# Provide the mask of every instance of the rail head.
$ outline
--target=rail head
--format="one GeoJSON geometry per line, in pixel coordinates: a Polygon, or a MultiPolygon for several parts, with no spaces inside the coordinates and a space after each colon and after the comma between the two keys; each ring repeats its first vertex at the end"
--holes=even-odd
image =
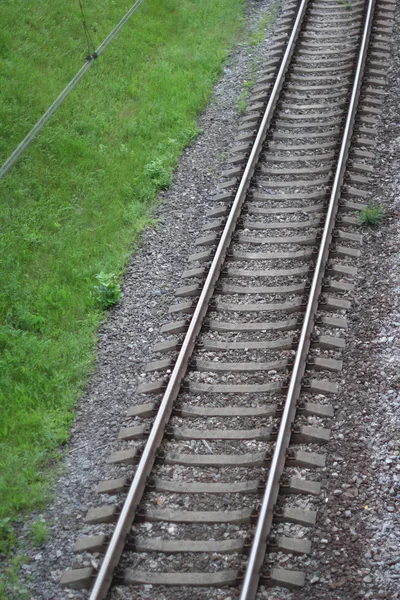
{"type": "Polygon", "coordinates": [[[358,103],[366,59],[376,0],[367,0],[364,25],[362,34],[352,90],[336,169],[328,206],[326,218],[317,259],[294,364],[284,405],[282,418],[272,459],[262,503],[259,512],[258,520],[241,590],[240,600],[254,600],[258,589],[261,568],[264,561],[268,538],[272,523],[274,509],[279,489],[279,484],[283,471],[286,455],[286,451],[289,445],[291,427],[294,417],[309,348],[315,313],[317,309],[326,264],[338,207],[338,202],[345,171],[358,103]]]}
{"type": "Polygon", "coordinates": [[[267,135],[290,62],[309,0],[301,0],[295,21],[265,112],[231,208],[204,285],[167,386],[157,414],[141,456],[137,469],[126,498],[90,595],[90,600],[100,600],[104,599],[111,585],[114,571],[122,554],[126,537],[131,530],[136,510],[144,491],[147,479],[154,463],[157,450],[161,442],[165,428],[171,414],[174,402],[177,396],[205,316],[227,252],[260,154],[267,135]]]}

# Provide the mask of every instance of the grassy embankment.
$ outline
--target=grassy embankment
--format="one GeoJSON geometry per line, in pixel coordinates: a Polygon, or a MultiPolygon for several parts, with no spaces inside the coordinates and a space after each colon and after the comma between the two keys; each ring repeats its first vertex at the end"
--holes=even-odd
{"type": "MultiPolygon", "coordinates": [[[[147,0],[95,65],[11,172],[0,183],[0,554],[13,544],[11,520],[44,503],[48,497],[49,469],[68,436],[74,405],[93,367],[97,328],[104,314],[93,293],[99,272],[120,275],[140,231],[149,222],[151,205],[159,189],[168,186],[180,152],[196,136],[196,116],[204,106],[223,62],[242,25],[243,0],[147,0]]],[[[1,9],[0,52],[0,159],[2,163],[82,64],[86,51],[77,2],[67,6],[62,0],[27,2],[20,0],[3,0],[1,9]]],[[[86,16],[97,46],[130,6],[132,0],[87,0],[86,16]]]]}

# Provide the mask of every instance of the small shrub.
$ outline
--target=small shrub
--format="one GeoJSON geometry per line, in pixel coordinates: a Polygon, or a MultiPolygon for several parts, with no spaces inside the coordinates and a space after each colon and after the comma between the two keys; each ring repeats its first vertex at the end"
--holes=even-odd
{"type": "Polygon", "coordinates": [[[11,518],[5,518],[0,520],[0,554],[6,554],[12,549],[15,544],[17,540],[14,529],[11,523],[11,518]]]}
{"type": "Polygon", "coordinates": [[[203,130],[200,128],[195,127],[191,128],[187,127],[182,130],[179,135],[179,139],[183,142],[185,146],[190,146],[195,140],[202,132],[203,130]]]}
{"type": "Polygon", "coordinates": [[[48,530],[47,526],[43,521],[39,519],[32,524],[30,536],[34,545],[36,546],[40,546],[44,543],[47,538],[48,534],[48,530]]]}
{"type": "Polygon", "coordinates": [[[384,215],[383,208],[379,205],[375,204],[371,204],[364,208],[360,213],[359,217],[359,221],[362,226],[371,227],[377,226],[383,221],[384,215]]]}
{"type": "Polygon", "coordinates": [[[352,10],[352,3],[348,0],[338,0],[341,5],[347,10],[352,10]]]}
{"type": "Polygon", "coordinates": [[[121,291],[120,284],[116,280],[115,273],[108,274],[101,272],[96,277],[98,284],[94,288],[95,298],[101,307],[105,309],[115,305],[121,299],[121,291]]]}
{"type": "Polygon", "coordinates": [[[165,167],[161,159],[157,159],[146,165],[145,169],[145,173],[151,178],[153,182],[159,190],[165,190],[170,186],[172,178],[172,174],[170,170],[165,167]]]}
{"type": "Polygon", "coordinates": [[[247,100],[246,96],[241,96],[238,101],[237,104],[237,109],[240,115],[244,114],[246,110],[247,106],[247,100]]]}

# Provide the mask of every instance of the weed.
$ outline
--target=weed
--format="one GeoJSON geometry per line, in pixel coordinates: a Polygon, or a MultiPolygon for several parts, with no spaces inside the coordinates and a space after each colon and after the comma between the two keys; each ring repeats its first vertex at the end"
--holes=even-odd
{"type": "Polygon", "coordinates": [[[363,209],[360,213],[359,217],[359,221],[362,226],[369,227],[373,227],[377,226],[381,224],[384,218],[384,212],[382,206],[378,204],[371,203],[371,204],[363,209]]]}
{"type": "Polygon", "coordinates": [[[157,190],[165,190],[170,186],[172,178],[172,174],[171,170],[165,167],[161,159],[156,159],[145,166],[144,172],[149,176],[155,185],[157,190]]]}
{"type": "Polygon", "coordinates": [[[23,565],[29,562],[29,557],[19,554],[11,559],[7,565],[2,565],[0,572],[0,600],[28,600],[32,597],[29,592],[20,585],[19,580],[19,573],[23,565]]]}
{"type": "Polygon", "coordinates": [[[222,151],[217,153],[217,159],[221,162],[225,161],[228,155],[227,151],[222,151]]]}
{"type": "Polygon", "coordinates": [[[243,85],[243,89],[241,93],[237,102],[237,109],[239,113],[239,114],[243,114],[246,110],[250,93],[250,88],[254,85],[255,81],[249,80],[251,81],[245,81],[243,85]]]}
{"type": "Polygon", "coordinates": [[[237,109],[239,113],[239,114],[243,114],[246,110],[248,102],[248,92],[244,89],[241,93],[237,102],[237,109]]]}
{"type": "Polygon", "coordinates": [[[115,305],[121,298],[121,288],[116,279],[116,275],[112,273],[107,274],[102,272],[96,275],[96,277],[98,284],[94,286],[94,290],[95,298],[99,305],[104,309],[110,308],[110,307],[115,305]]]}
{"type": "Polygon", "coordinates": [[[249,46],[256,46],[263,42],[265,38],[265,31],[269,29],[274,21],[276,15],[279,7],[278,2],[275,2],[271,7],[269,11],[263,15],[259,22],[256,30],[250,34],[249,39],[249,46]]]}
{"type": "Polygon", "coordinates": [[[14,529],[11,522],[11,518],[4,518],[0,520],[0,554],[7,554],[14,546],[16,542],[16,537],[14,529]]]}
{"type": "Polygon", "coordinates": [[[195,140],[202,132],[203,130],[200,128],[194,127],[192,128],[185,128],[180,132],[179,137],[180,142],[185,146],[190,146],[195,140]]]}
{"type": "Polygon", "coordinates": [[[32,523],[31,528],[30,536],[32,540],[32,543],[36,546],[40,546],[46,541],[48,534],[48,530],[47,526],[44,521],[38,519],[32,523]]]}
{"type": "Polygon", "coordinates": [[[352,10],[352,3],[348,0],[338,0],[339,3],[347,10],[352,10]]]}

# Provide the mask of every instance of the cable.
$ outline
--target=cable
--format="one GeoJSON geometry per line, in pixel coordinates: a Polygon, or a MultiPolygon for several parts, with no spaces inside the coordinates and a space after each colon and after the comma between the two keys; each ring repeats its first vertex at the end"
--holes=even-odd
{"type": "Polygon", "coordinates": [[[82,0],[78,0],[82,19],[82,23],[84,31],[87,44],[88,52],[87,57],[86,55],[86,60],[90,60],[92,58],[95,51],[95,47],[88,27],[86,21],[83,6],[82,0]]]}
{"type": "Polygon", "coordinates": [[[134,4],[100,45],[90,58],[85,63],[64,89],[58,97],[50,106],[31,130],[0,168],[0,179],[6,174],[30,144],[37,134],[49,120],[53,114],[71,92],[76,86],[95,61],[96,58],[102,54],[111,42],[117,35],[130,18],[143,2],[145,0],[137,0],[134,4]]]}

